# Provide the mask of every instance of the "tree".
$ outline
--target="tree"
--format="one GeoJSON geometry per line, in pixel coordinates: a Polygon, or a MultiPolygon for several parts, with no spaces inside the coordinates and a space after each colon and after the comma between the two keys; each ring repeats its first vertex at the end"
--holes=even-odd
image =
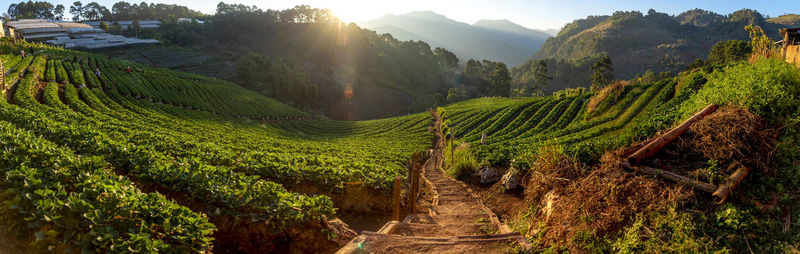
{"type": "Polygon", "coordinates": [[[70,12],[73,16],[73,21],[80,21],[81,19],[84,15],[84,9],[83,4],[79,1],[75,1],[71,7],[70,5],[70,12]]]}
{"type": "Polygon", "coordinates": [[[712,48],[709,53],[708,58],[708,62],[712,64],[727,64],[739,61],[747,60],[752,52],[752,46],[747,42],[739,40],[729,40],[716,43],[712,48]]]}
{"type": "Polygon", "coordinates": [[[657,81],[658,78],[652,69],[648,69],[643,75],[641,78],[641,82],[644,83],[651,83],[657,81]]]}
{"type": "Polygon", "coordinates": [[[597,90],[608,85],[613,81],[615,77],[610,57],[606,55],[598,60],[592,67],[591,69],[594,73],[591,77],[592,89],[597,90]]]}
{"type": "Polygon", "coordinates": [[[54,12],[54,19],[57,20],[63,20],[63,17],[65,9],[64,5],[59,4],[55,7],[54,12]]]}
{"type": "Polygon", "coordinates": [[[455,54],[443,48],[439,47],[436,47],[433,54],[440,58],[440,61],[447,67],[456,67],[458,64],[459,60],[455,54]]]}
{"type": "Polygon", "coordinates": [[[109,26],[109,31],[113,34],[119,34],[121,32],[121,28],[122,28],[118,21],[114,21],[110,27],[109,26]]]}
{"type": "Polygon", "coordinates": [[[494,68],[494,69],[491,73],[491,85],[489,94],[493,96],[497,96],[508,97],[510,93],[511,85],[511,79],[510,74],[505,64],[501,62],[496,62],[494,68]]]}
{"type": "Polygon", "coordinates": [[[53,5],[47,2],[38,2],[29,1],[27,2],[21,2],[17,4],[13,4],[9,5],[8,12],[9,17],[13,19],[54,19],[53,9],[54,9],[53,5]]]}
{"type": "Polygon", "coordinates": [[[86,19],[91,20],[98,20],[104,17],[105,16],[110,14],[109,10],[105,7],[101,5],[96,2],[92,2],[83,7],[83,11],[86,18],[86,19]]]}
{"type": "Polygon", "coordinates": [[[540,90],[544,88],[548,82],[552,80],[553,78],[547,75],[548,71],[546,61],[544,60],[538,60],[533,70],[534,75],[533,79],[534,83],[534,87],[530,88],[532,90],[540,90]]]}
{"type": "Polygon", "coordinates": [[[460,89],[456,88],[451,88],[448,90],[448,94],[446,98],[447,102],[451,103],[460,101],[464,99],[464,91],[460,89]]]}
{"type": "Polygon", "coordinates": [[[107,23],[103,21],[101,21],[99,25],[99,28],[106,32],[108,32],[110,29],[107,23]]]}
{"type": "Polygon", "coordinates": [[[131,27],[128,29],[132,29],[134,32],[136,37],[138,38],[138,32],[140,28],[140,24],[139,24],[138,20],[134,20],[131,27]]]}

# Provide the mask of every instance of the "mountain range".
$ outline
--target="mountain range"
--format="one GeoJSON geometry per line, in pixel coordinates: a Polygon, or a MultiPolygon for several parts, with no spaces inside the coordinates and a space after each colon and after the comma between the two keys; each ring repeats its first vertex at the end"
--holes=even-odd
{"type": "Polygon", "coordinates": [[[774,18],[768,19],[755,10],[744,9],[725,15],[699,9],[690,10],[677,15],[661,13],[651,9],[647,14],[636,11],[619,11],[611,15],[591,16],[568,23],[555,37],[549,38],[538,52],[534,54],[530,60],[512,70],[515,83],[521,86],[532,81],[536,61],[543,60],[547,62],[549,75],[555,78],[543,90],[550,92],[572,87],[587,87],[592,73],[590,66],[599,58],[606,55],[612,60],[617,79],[629,79],[650,69],[657,73],[669,71],[675,73],[683,70],[697,59],[706,60],[709,51],[718,42],[729,40],[740,40],[749,41],[749,34],[744,28],[751,23],[760,26],[767,35],[775,40],[780,40],[778,29],[787,27],[800,26],[800,19],[797,15],[789,14],[774,18]]]}
{"type": "Polygon", "coordinates": [[[539,50],[547,38],[555,35],[557,31],[552,29],[548,30],[529,29],[505,19],[499,20],[480,20],[471,25],[466,23],[456,21],[431,11],[419,11],[401,15],[388,14],[378,19],[359,23],[359,26],[381,33],[389,33],[395,38],[401,40],[418,40],[426,42],[432,47],[442,47],[456,54],[463,63],[470,59],[500,61],[510,66],[515,66],[523,63],[533,54],[539,50]]]}

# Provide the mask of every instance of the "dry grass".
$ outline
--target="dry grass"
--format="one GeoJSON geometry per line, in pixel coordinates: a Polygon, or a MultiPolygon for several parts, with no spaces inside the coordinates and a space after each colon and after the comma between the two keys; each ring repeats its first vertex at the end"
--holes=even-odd
{"type": "Polygon", "coordinates": [[[746,166],[765,171],[771,157],[773,148],[772,144],[779,133],[773,129],[768,129],[762,118],[741,107],[735,106],[726,106],[691,126],[690,130],[694,136],[689,139],[682,139],[683,150],[692,150],[701,154],[706,158],[715,160],[727,164],[736,164],[740,166],[746,166]]]}
{"type": "Polygon", "coordinates": [[[670,204],[689,196],[690,192],[679,186],[669,186],[655,179],[626,172],[620,165],[621,161],[616,153],[607,153],[602,159],[603,164],[593,170],[588,174],[569,181],[568,184],[557,187],[546,192],[539,201],[539,206],[542,210],[533,220],[530,225],[528,235],[538,237],[545,246],[563,246],[574,252],[584,252],[582,245],[572,240],[579,234],[589,233],[600,239],[610,234],[618,232],[632,222],[637,214],[649,211],[655,211],[666,207],[670,204]]]}
{"type": "Polygon", "coordinates": [[[613,100],[616,100],[622,92],[626,86],[631,83],[627,81],[620,81],[618,80],[609,85],[602,89],[593,96],[590,100],[587,105],[587,113],[593,113],[601,103],[613,95],[613,100]]]}
{"type": "MultiPolygon", "coordinates": [[[[664,181],[656,177],[628,172],[621,165],[626,147],[604,154],[599,165],[590,168],[563,154],[558,147],[547,147],[539,151],[526,178],[524,206],[535,208],[530,217],[526,217],[527,235],[536,239],[542,247],[561,246],[572,252],[585,252],[587,236],[596,240],[611,237],[633,224],[637,215],[666,210],[690,199],[698,199],[702,202],[712,202],[710,198],[703,200],[708,195],[697,195],[687,186],[664,181]]],[[[692,174],[692,170],[701,170],[711,159],[718,162],[718,175],[726,178],[738,166],[747,166],[764,171],[770,160],[777,131],[766,125],[763,119],[740,107],[726,106],[694,124],[686,133],[644,163],[683,175],[692,174]]]]}

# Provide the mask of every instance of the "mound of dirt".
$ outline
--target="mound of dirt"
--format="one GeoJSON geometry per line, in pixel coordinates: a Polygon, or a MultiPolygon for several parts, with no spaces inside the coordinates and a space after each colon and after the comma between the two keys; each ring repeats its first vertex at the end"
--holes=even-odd
{"type": "MultiPolygon", "coordinates": [[[[708,202],[711,208],[711,198],[708,194],[697,195],[687,186],[664,181],[651,175],[634,173],[627,170],[622,165],[626,147],[603,155],[600,164],[589,169],[555,150],[541,151],[527,176],[525,199],[526,205],[534,205],[538,210],[530,220],[527,236],[537,238],[543,246],[562,246],[574,252],[585,252],[579,239],[585,239],[587,234],[599,239],[618,233],[633,222],[637,214],[659,211],[692,198],[699,198],[701,202],[708,202]]],[[[643,163],[655,167],[718,185],[739,167],[750,167],[766,174],[773,148],[772,144],[778,132],[769,128],[763,119],[740,107],[724,107],[694,124],[687,132],[643,163]]]]}
{"type": "Polygon", "coordinates": [[[593,169],[586,175],[569,180],[566,184],[559,184],[549,190],[541,188],[525,191],[528,198],[540,196],[537,204],[541,211],[533,219],[529,227],[528,236],[537,236],[545,246],[563,246],[575,252],[582,252],[580,244],[572,241],[578,234],[588,233],[600,238],[608,234],[617,232],[631,223],[636,214],[660,209],[689,196],[691,192],[679,186],[671,186],[650,177],[642,176],[625,171],[620,164],[621,160],[616,152],[604,155],[601,165],[593,169]]]}

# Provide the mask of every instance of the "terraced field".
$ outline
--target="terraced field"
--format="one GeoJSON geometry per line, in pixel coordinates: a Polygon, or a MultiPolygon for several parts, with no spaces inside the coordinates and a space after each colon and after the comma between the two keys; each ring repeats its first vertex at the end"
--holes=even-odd
{"type": "Polygon", "coordinates": [[[315,186],[322,193],[338,193],[353,185],[364,186],[377,195],[388,195],[393,177],[406,174],[405,164],[413,154],[429,147],[429,114],[419,114],[389,119],[355,122],[312,120],[307,114],[229,83],[203,77],[114,60],[96,55],[35,45],[37,54],[24,58],[6,55],[19,50],[17,45],[1,44],[0,57],[10,71],[0,105],[0,198],[4,202],[2,222],[26,237],[40,250],[84,250],[94,252],[113,252],[124,250],[171,252],[199,252],[212,248],[223,251],[232,249],[269,251],[284,248],[315,248],[319,246],[280,246],[275,239],[291,238],[289,228],[310,228],[325,237],[317,222],[334,215],[336,206],[328,196],[298,193],[305,186],[315,186]],[[130,74],[123,71],[128,64],[135,70],[130,74]]]}
{"type": "MultiPolygon", "coordinates": [[[[640,128],[627,128],[633,125],[642,126],[652,120],[653,113],[658,108],[673,100],[677,80],[665,80],[652,84],[637,84],[628,86],[616,96],[611,96],[599,104],[596,110],[589,114],[587,106],[591,93],[567,98],[546,97],[513,99],[505,98],[484,98],[471,100],[444,107],[446,123],[455,137],[477,148],[479,159],[484,159],[494,165],[507,164],[514,160],[521,161],[524,154],[534,152],[541,147],[551,145],[561,145],[580,158],[591,159],[596,158],[604,151],[624,145],[652,134],[653,130],[644,130],[640,128]],[[485,133],[486,138],[481,146],[481,138],[485,133]]],[[[682,96],[676,100],[685,100],[687,96],[682,96]]]]}
{"type": "Polygon", "coordinates": [[[139,63],[157,67],[169,68],[175,70],[187,72],[211,77],[222,78],[229,78],[235,74],[235,68],[233,63],[219,57],[209,55],[201,52],[179,47],[172,46],[170,47],[157,46],[155,47],[135,47],[130,49],[110,50],[101,53],[115,58],[139,63]]]}

